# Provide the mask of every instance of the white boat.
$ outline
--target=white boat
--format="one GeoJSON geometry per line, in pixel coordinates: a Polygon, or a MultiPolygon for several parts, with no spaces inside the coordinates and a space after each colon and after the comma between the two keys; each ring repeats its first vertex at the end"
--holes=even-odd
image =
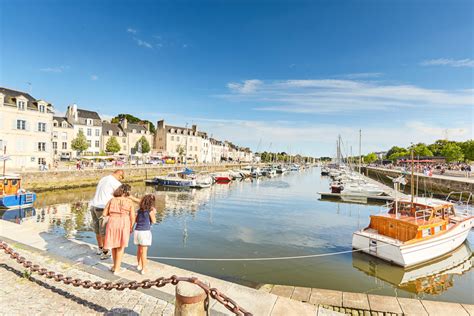
{"type": "Polygon", "coordinates": [[[196,185],[196,181],[195,180],[188,177],[182,172],[175,172],[167,175],[168,176],[154,178],[150,183],[157,185],[160,185],[170,187],[192,187],[196,185]]]}
{"type": "Polygon", "coordinates": [[[353,233],[352,247],[374,256],[403,267],[411,267],[442,256],[458,248],[466,239],[471,229],[474,225],[474,217],[470,211],[457,212],[455,203],[436,199],[413,197],[413,201],[407,198],[392,203],[387,213],[383,214],[371,215],[369,226],[353,233]]]}
{"type": "Polygon", "coordinates": [[[194,187],[199,188],[207,188],[211,187],[214,181],[213,177],[207,174],[198,174],[195,179],[195,183],[194,187]]]}
{"type": "Polygon", "coordinates": [[[360,183],[354,183],[348,182],[350,183],[344,183],[343,185],[343,189],[341,192],[342,195],[359,196],[365,196],[363,197],[372,196],[378,196],[383,194],[384,190],[376,185],[360,183]]]}

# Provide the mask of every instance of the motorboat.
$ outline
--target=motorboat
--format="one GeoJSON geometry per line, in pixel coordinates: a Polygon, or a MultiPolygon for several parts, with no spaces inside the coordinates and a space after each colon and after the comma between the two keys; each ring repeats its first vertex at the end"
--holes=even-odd
{"type": "Polygon", "coordinates": [[[435,199],[409,196],[400,200],[396,199],[389,207],[387,212],[370,216],[370,224],[365,228],[353,233],[352,247],[368,254],[404,267],[411,267],[440,257],[458,248],[466,239],[471,229],[474,225],[474,217],[469,207],[469,200],[460,211],[456,203],[435,199]]]}
{"type": "Polygon", "coordinates": [[[213,177],[216,183],[228,183],[232,181],[232,177],[227,173],[216,173],[218,174],[214,174],[213,177]]]}
{"type": "Polygon", "coordinates": [[[384,190],[381,188],[375,185],[368,183],[357,183],[349,182],[343,184],[343,189],[341,192],[342,195],[359,196],[378,196],[384,194],[384,190]]]}
{"type": "Polygon", "coordinates": [[[192,187],[196,185],[196,180],[188,177],[184,172],[172,172],[174,173],[170,173],[166,176],[160,177],[156,177],[148,183],[151,183],[155,185],[158,185],[170,187],[192,187]]]}
{"type": "Polygon", "coordinates": [[[329,169],[325,167],[322,167],[321,170],[321,175],[324,176],[329,176],[329,169]]]}
{"type": "Polygon", "coordinates": [[[194,187],[199,188],[207,188],[211,187],[214,182],[214,181],[213,177],[207,174],[198,174],[195,178],[195,183],[194,187]]]}
{"type": "Polygon", "coordinates": [[[278,166],[276,169],[276,173],[279,174],[283,174],[287,172],[288,171],[286,167],[282,165],[278,166]]]}
{"type": "Polygon", "coordinates": [[[36,199],[36,193],[28,191],[21,187],[22,178],[18,175],[2,175],[0,178],[0,209],[6,209],[23,208],[32,207],[36,199]]]}

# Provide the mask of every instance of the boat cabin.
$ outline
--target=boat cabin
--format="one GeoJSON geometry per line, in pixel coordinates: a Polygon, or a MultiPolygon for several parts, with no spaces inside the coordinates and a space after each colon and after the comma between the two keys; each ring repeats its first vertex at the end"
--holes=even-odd
{"type": "Polygon", "coordinates": [[[17,194],[21,187],[21,179],[19,176],[15,176],[3,175],[5,176],[0,176],[0,196],[13,195],[17,194]]]}
{"type": "Polygon", "coordinates": [[[446,231],[450,222],[450,218],[455,216],[454,207],[452,203],[430,199],[425,199],[416,198],[412,205],[411,200],[398,201],[396,205],[393,202],[387,214],[379,214],[370,216],[370,224],[368,228],[375,230],[382,235],[404,242],[426,238],[446,231]]]}

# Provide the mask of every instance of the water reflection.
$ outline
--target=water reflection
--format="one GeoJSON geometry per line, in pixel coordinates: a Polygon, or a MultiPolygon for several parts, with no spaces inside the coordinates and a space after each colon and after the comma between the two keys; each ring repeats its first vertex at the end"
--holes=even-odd
{"type": "Polygon", "coordinates": [[[474,263],[474,257],[468,241],[453,252],[442,258],[425,265],[406,270],[401,267],[395,266],[387,262],[360,252],[353,253],[352,261],[353,267],[369,275],[385,281],[399,288],[412,293],[421,294],[439,295],[454,286],[454,277],[457,275],[462,275],[471,269],[474,263]]]}
{"type": "Polygon", "coordinates": [[[36,214],[36,209],[32,207],[27,207],[29,208],[23,208],[11,210],[0,210],[0,213],[1,219],[19,224],[23,223],[26,220],[31,220],[36,214]]]}

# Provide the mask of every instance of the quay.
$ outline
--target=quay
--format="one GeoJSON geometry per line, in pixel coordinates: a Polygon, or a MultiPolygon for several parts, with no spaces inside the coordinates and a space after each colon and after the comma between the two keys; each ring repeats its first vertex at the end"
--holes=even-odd
{"type": "MultiPolygon", "coordinates": [[[[134,270],[136,258],[128,254],[124,255],[123,264],[127,270],[119,276],[115,276],[109,272],[110,262],[100,261],[91,245],[74,239],[68,239],[45,232],[42,228],[18,225],[10,222],[0,221],[0,240],[6,242],[28,260],[43,267],[70,277],[106,282],[123,282],[138,281],[174,275],[196,277],[208,283],[235,301],[254,315],[313,315],[417,315],[474,315],[474,305],[427,301],[366,294],[276,285],[263,285],[258,290],[150,260],[149,274],[143,276],[134,270]]],[[[23,314],[25,306],[32,313],[90,314],[165,315],[174,315],[175,289],[170,284],[165,287],[135,290],[111,291],[88,289],[60,283],[33,273],[29,279],[24,277],[27,273],[24,268],[2,252],[0,256],[0,275],[2,279],[2,287],[0,291],[0,303],[4,314],[23,314]]],[[[210,315],[233,315],[225,307],[214,300],[210,301],[210,315]]]]}

